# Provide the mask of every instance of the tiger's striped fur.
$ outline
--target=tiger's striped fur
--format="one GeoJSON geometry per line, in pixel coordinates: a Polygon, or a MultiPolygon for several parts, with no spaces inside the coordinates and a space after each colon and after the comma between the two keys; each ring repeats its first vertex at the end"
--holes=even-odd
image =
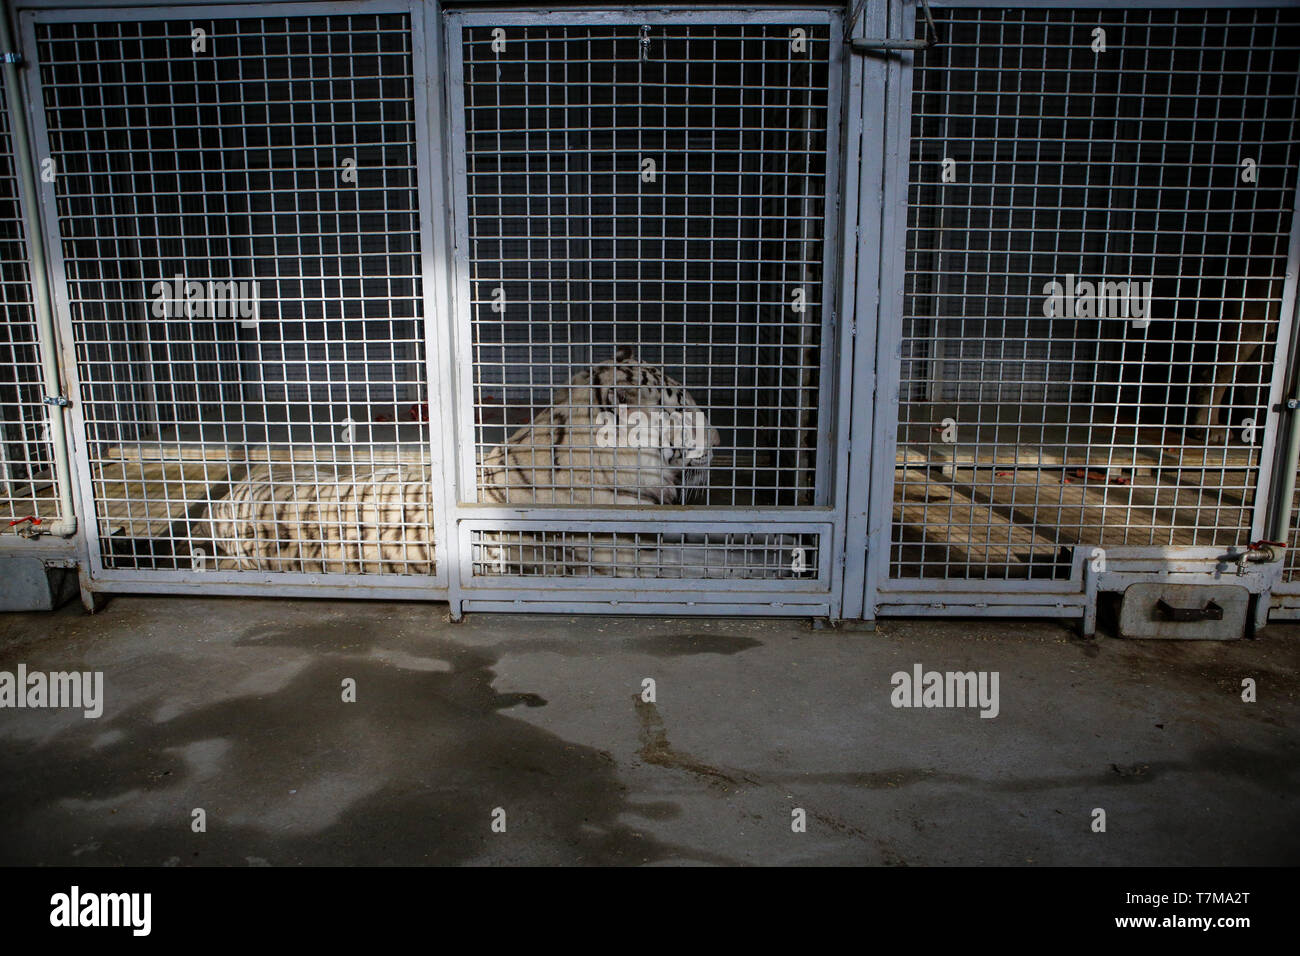
{"type": "MultiPolygon", "coordinates": [[[[693,491],[706,483],[712,454],[720,439],[688,391],[658,368],[640,362],[626,349],[610,360],[579,372],[554,394],[552,404],[485,456],[480,465],[480,500],[498,504],[667,505],[687,503],[693,491]],[[649,414],[676,415],[702,424],[667,444],[610,443],[601,428],[621,407],[649,414]]],[[[256,467],[210,507],[214,544],[222,552],[217,569],[308,572],[432,574],[435,567],[430,470],[407,466],[339,468],[273,463],[256,467]]],[[[652,571],[673,558],[657,548],[644,549],[616,535],[599,536],[572,558],[585,566],[599,568],[634,563],[652,571]]],[[[547,554],[546,565],[555,565],[553,550],[527,534],[503,533],[497,537],[502,549],[492,560],[529,553],[547,554]]]]}
{"type": "Polygon", "coordinates": [[[274,462],[257,466],[211,507],[213,539],[225,557],[216,559],[218,570],[288,571],[310,573],[434,574],[435,554],[430,508],[432,489],[430,470],[416,466],[346,467],[308,466],[274,462]]]}

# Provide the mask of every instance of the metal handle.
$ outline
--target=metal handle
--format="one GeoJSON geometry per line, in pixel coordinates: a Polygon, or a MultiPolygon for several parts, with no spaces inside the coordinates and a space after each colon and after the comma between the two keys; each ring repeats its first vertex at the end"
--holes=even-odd
{"type": "Polygon", "coordinates": [[[1223,619],[1223,608],[1212,600],[1208,601],[1204,607],[1173,607],[1162,598],[1157,600],[1155,607],[1158,613],[1163,615],[1164,619],[1175,622],[1195,622],[1211,620],[1218,621],[1223,619]]]}

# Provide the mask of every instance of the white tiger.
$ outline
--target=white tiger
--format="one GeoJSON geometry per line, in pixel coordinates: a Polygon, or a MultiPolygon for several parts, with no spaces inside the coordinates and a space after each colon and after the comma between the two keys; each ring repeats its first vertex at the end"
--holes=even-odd
{"type": "MultiPolygon", "coordinates": [[[[682,505],[707,483],[709,467],[720,437],[687,389],[658,368],[641,362],[629,350],[620,349],[612,359],[581,371],[554,393],[552,404],[484,456],[478,467],[481,502],[511,505],[682,505]]],[[[317,572],[432,574],[436,565],[431,511],[433,480],[428,466],[330,467],[271,463],[255,467],[210,507],[217,569],[317,572]]],[[[654,533],[496,532],[483,537],[473,561],[487,573],[527,573],[666,577],[789,577],[786,558],[772,546],[789,548],[785,537],[767,536],[767,547],[734,548],[702,536],[658,535],[654,533]]]]}
{"type": "Polygon", "coordinates": [[[432,485],[429,469],[420,466],[334,467],[273,462],[256,466],[211,507],[212,540],[219,553],[215,567],[220,570],[290,571],[308,573],[377,573],[434,574],[435,564],[431,511],[432,485]]]}

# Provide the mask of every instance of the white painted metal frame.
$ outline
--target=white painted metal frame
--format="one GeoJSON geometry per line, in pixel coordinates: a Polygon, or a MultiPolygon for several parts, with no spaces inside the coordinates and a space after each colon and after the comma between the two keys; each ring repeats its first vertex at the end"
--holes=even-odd
{"type": "MultiPolygon", "coordinates": [[[[784,10],[721,8],[711,9],[641,9],[504,12],[448,11],[445,16],[450,134],[450,191],[454,199],[457,274],[454,288],[458,466],[456,502],[448,519],[458,526],[461,558],[452,586],[453,616],[461,610],[527,609],[563,613],[635,609],[647,613],[703,614],[752,613],[839,616],[844,565],[834,557],[843,535],[845,490],[847,486],[847,443],[835,438],[847,434],[850,402],[834,400],[834,383],[847,381],[849,363],[837,365],[835,356],[851,354],[852,324],[841,320],[839,231],[841,227],[840,162],[841,77],[846,65],[840,36],[842,10],[806,8],[784,10]],[[469,278],[462,30],[467,26],[641,24],[825,23],[830,31],[830,119],[828,126],[822,294],[823,312],[821,391],[825,409],[833,406],[832,425],[819,444],[819,476],[826,472],[822,505],[796,508],[655,507],[632,513],[614,506],[498,506],[476,503],[471,308],[469,278]],[[820,553],[817,578],[808,580],[596,578],[475,577],[469,564],[470,533],[475,530],[554,532],[619,528],[626,533],[702,533],[717,526],[751,534],[817,533],[820,553]]],[[[844,108],[848,127],[842,135],[856,157],[857,103],[844,108]]]]}

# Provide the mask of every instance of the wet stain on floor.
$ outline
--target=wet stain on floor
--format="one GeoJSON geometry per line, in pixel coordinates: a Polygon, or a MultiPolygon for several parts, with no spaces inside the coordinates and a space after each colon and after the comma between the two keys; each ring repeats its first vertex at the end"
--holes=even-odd
{"type": "Polygon", "coordinates": [[[733,788],[742,783],[757,784],[757,779],[742,773],[725,771],[707,764],[687,754],[674,749],[669,742],[665,726],[655,703],[645,701],[640,694],[634,694],[633,699],[639,723],[640,745],[638,756],[643,762],[655,766],[682,770],[705,779],[711,783],[733,788]]]}
{"type": "Polygon", "coordinates": [[[652,634],[630,639],[623,644],[626,650],[664,658],[706,654],[731,655],[762,646],[762,642],[753,638],[727,634],[703,633],[682,633],[665,635],[652,634]]]}
{"type": "Polygon", "coordinates": [[[279,690],[203,704],[158,722],[156,699],[147,700],[93,728],[106,744],[90,750],[82,733],[62,733],[49,742],[4,743],[0,774],[0,863],[136,864],[244,864],[253,858],[273,865],[463,863],[487,852],[510,859],[510,844],[550,846],[557,863],[639,863],[692,858],[691,851],[661,843],[620,818],[668,811],[631,802],[608,752],[571,743],[504,712],[519,704],[539,706],[539,695],[497,693],[490,654],[441,640],[428,642],[428,654],[450,666],[446,669],[403,669],[321,645],[323,641],[365,649],[373,642],[362,626],[349,635],[304,626],[280,631],[250,630],[236,645],[245,647],[294,646],[319,652],[279,690]],[[191,748],[221,740],[219,774],[203,777],[184,757],[191,748]],[[198,806],[206,813],[207,832],[192,832],[191,813],[198,806]],[[342,701],[341,681],[355,680],[356,703],[342,701]],[[506,811],[506,833],[491,831],[493,811],[506,811]]]}

